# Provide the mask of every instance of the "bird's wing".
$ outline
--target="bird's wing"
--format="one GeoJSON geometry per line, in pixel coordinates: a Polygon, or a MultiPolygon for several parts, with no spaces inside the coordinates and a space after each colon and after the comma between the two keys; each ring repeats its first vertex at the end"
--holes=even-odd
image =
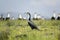
{"type": "Polygon", "coordinates": [[[40,29],[38,29],[38,27],[31,21],[28,22],[28,23],[32,29],[36,29],[40,31],[40,29]]]}
{"type": "Polygon", "coordinates": [[[31,21],[29,21],[29,25],[30,24],[35,27],[38,27],[31,21]]]}

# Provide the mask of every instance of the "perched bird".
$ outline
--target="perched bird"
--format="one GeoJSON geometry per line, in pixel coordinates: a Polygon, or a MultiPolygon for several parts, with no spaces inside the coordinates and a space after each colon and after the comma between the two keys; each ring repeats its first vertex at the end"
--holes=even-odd
{"type": "Polygon", "coordinates": [[[31,15],[28,11],[27,13],[29,16],[28,23],[30,27],[32,30],[35,29],[40,31],[36,25],[31,21],[31,15]]]}

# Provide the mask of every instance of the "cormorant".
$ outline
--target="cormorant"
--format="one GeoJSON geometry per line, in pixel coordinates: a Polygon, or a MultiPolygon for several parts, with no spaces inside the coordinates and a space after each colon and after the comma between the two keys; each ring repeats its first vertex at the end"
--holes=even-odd
{"type": "Polygon", "coordinates": [[[32,30],[35,29],[40,31],[36,25],[31,21],[31,15],[28,11],[27,13],[29,16],[28,23],[30,27],[32,30]]]}

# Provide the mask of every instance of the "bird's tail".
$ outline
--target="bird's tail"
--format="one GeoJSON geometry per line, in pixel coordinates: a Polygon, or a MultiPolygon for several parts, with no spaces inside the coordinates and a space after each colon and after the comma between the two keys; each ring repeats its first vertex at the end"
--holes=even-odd
{"type": "Polygon", "coordinates": [[[43,31],[41,30],[37,28],[38,31],[43,31]]]}

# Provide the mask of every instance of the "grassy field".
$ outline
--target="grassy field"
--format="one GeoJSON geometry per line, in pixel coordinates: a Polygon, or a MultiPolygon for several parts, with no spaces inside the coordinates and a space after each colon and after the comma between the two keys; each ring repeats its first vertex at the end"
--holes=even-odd
{"type": "Polygon", "coordinates": [[[60,40],[60,21],[58,20],[33,20],[33,21],[41,31],[35,30],[31,30],[31,29],[28,24],[26,20],[11,20],[7,21],[0,21],[0,40],[60,40]]]}

